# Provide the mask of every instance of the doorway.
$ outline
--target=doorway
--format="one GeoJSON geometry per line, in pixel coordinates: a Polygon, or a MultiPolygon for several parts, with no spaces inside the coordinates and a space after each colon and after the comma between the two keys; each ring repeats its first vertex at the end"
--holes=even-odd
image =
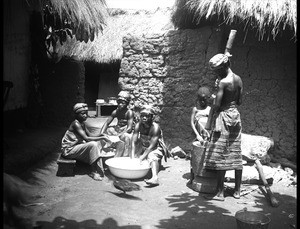
{"type": "Polygon", "coordinates": [[[112,63],[97,63],[93,61],[85,61],[85,102],[88,104],[89,110],[96,110],[96,99],[103,99],[107,102],[109,97],[116,97],[120,90],[118,83],[120,64],[120,60],[112,63]]]}

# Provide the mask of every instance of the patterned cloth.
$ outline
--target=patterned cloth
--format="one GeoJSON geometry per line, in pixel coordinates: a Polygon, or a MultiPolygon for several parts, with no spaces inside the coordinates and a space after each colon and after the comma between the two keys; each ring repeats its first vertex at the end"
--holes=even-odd
{"type": "Polygon", "coordinates": [[[88,111],[88,107],[87,104],[83,103],[76,103],[73,107],[74,114],[75,112],[76,114],[81,112],[84,111],[88,111]]]}
{"type": "Polygon", "coordinates": [[[225,170],[242,169],[241,139],[241,132],[242,128],[241,123],[240,114],[235,105],[229,105],[231,106],[221,108],[219,113],[217,114],[213,131],[211,139],[207,146],[204,164],[205,169],[220,170],[225,170]]]}

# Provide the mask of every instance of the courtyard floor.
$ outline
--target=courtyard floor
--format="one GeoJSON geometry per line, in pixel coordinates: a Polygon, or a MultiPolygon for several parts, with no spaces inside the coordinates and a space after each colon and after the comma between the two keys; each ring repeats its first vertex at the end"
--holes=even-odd
{"type": "MultiPolygon", "coordinates": [[[[273,184],[271,188],[275,196],[280,202],[279,208],[272,208],[260,188],[238,199],[227,196],[224,202],[207,200],[199,193],[194,191],[186,185],[190,174],[190,161],[183,158],[176,159],[172,158],[162,164],[162,169],[159,174],[160,185],[152,188],[145,185],[143,179],[132,181],[141,186],[141,191],[134,191],[124,194],[113,186],[110,174],[106,172],[106,177],[101,181],[94,181],[88,175],[88,169],[85,165],[78,166],[75,172],[75,176],[67,177],[56,176],[58,166],[56,162],[60,152],[59,145],[54,146],[61,137],[62,129],[50,133],[52,137],[48,137],[50,131],[41,131],[37,134],[32,133],[31,140],[26,140],[29,148],[42,143],[45,138],[50,140],[53,147],[40,161],[25,171],[18,174],[21,178],[35,185],[32,194],[34,198],[40,205],[17,209],[17,214],[27,219],[38,228],[63,228],[67,229],[96,228],[144,229],[159,228],[172,229],[177,228],[230,229],[237,228],[235,213],[245,207],[250,211],[264,212],[271,220],[269,229],[296,228],[296,197],[297,185],[292,185],[284,179],[273,184]]],[[[90,118],[88,123],[96,132],[106,119],[90,118]]],[[[19,137],[19,141],[23,148],[27,145],[19,137]]],[[[17,147],[10,144],[12,140],[7,137],[7,141],[11,148],[17,147]]],[[[44,147],[35,147],[36,151],[44,147]]],[[[46,148],[48,143],[43,143],[46,148]]]]}

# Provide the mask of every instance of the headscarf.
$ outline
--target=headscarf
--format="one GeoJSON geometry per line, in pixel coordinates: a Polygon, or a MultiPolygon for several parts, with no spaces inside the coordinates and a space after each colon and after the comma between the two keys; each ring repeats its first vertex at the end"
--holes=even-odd
{"type": "Polygon", "coordinates": [[[214,70],[222,68],[224,64],[226,64],[229,60],[228,56],[224,54],[219,53],[212,57],[209,61],[209,65],[212,70],[214,70]]]}
{"type": "Polygon", "coordinates": [[[117,100],[122,100],[128,103],[130,102],[131,98],[130,93],[126,91],[122,91],[120,92],[119,92],[117,100]]]}
{"type": "Polygon", "coordinates": [[[142,114],[142,113],[145,114],[150,114],[154,115],[154,109],[152,105],[145,105],[141,108],[143,109],[139,112],[142,114]]]}
{"type": "Polygon", "coordinates": [[[208,97],[212,96],[211,95],[211,93],[208,87],[202,86],[204,87],[200,87],[197,92],[197,96],[199,97],[199,96],[203,97],[201,96],[204,95],[208,97]]]}
{"type": "Polygon", "coordinates": [[[88,111],[88,107],[86,103],[76,103],[73,108],[74,113],[77,114],[83,111],[88,111]]]}

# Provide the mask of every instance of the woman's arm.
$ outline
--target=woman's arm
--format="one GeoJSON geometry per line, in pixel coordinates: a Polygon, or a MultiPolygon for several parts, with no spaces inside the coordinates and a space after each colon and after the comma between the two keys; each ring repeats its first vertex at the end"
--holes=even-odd
{"type": "MultiPolygon", "coordinates": [[[[191,126],[193,130],[194,134],[195,133],[197,140],[202,141],[203,141],[203,139],[200,134],[197,130],[195,124],[195,117],[197,109],[196,107],[193,107],[191,117],[191,126]]],[[[202,123],[198,123],[200,124],[202,128],[204,128],[201,124],[202,123]]]]}
{"type": "Polygon", "coordinates": [[[214,109],[214,112],[217,112],[219,109],[220,108],[224,93],[225,83],[221,80],[219,83],[218,89],[215,100],[215,104],[213,105],[211,109],[214,109]]]}
{"type": "Polygon", "coordinates": [[[111,114],[107,119],[105,123],[104,124],[101,129],[100,134],[103,134],[106,130],[110,123],[113,121],[116,116],[117,110],[114,110],[111,114]]]}
{"type": "Polygon", "coordinates": [[[243,88],[243,84],[240,78],[239,77],[239,82],[240,86],[239,90],[238,101],[237,105],[241,105],[242,104],[242,100],[243,88]]]}
{"type": "Polygon", "coordinates": [[[77,121],[75,121],[72,126],[72,129],[79,134],[79,136],[87,142],[92,141],[106,140],[109,141],[108,137],[102,134],[100,136],[96,137],[94,137],[88,136],[86,132],[83,128],[81,124],[77,121]]]}
{"type": "Polygon", "coordinates": [[[131,149],[131,158],[134,158],[135,153],[136,149],[136,145],[138,137],[139,130],[140,126],[140,123],[137,123],[135,126],[135,127],[132,138],[131,145],[132,146],[131,149]]]}
{"type": "Polygon", "coordinates": [[[134,116],[133,111],[129,109],[126,113],[127,123],[127,127],[126,131],[127,133],[131,133],[133,128],[133,120],[134,116]]]}

